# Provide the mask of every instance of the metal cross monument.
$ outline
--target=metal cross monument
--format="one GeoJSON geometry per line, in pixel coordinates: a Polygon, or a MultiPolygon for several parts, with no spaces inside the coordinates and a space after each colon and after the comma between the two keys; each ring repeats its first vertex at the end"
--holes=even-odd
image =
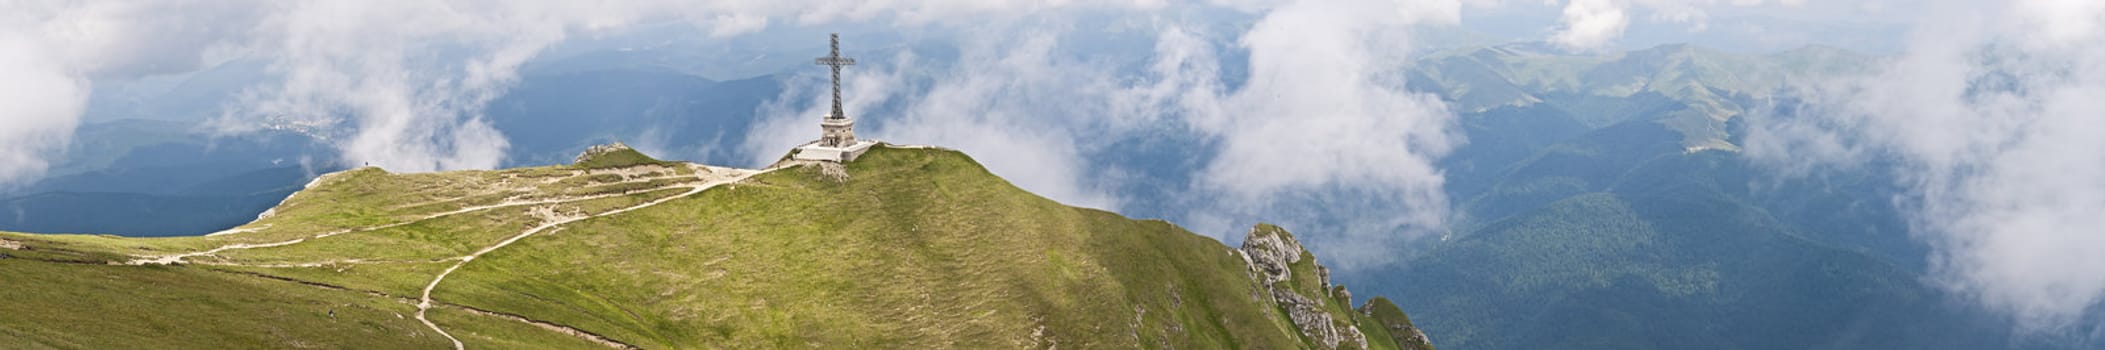
{"type": "Polygon", "coordinates": [[[838,34],[834,32],[831,36],[831,50],[829,56],[816,58],[816,64],[830,66],[832,71],[832,106],[831,113],[826,117],[830,119],[846,119],[842,106],[840,87],[840,71],[842,66],[854,65],[856,61],[852,58],[840,56],[838,34]]]}

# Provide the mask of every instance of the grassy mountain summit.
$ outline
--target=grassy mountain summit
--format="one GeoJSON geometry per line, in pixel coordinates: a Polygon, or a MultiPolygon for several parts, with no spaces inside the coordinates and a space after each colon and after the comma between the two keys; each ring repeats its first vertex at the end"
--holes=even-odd
{"type": "Polygon", "coordinates": [[[244,344],[257,347],[438,348],[749,348],[753,347],[904,348],[1335,348],[1430,349],[1425,336],[1387,299],[1375,299],[1355,310],[1349,291],[1329,283],[1327,271],[1282,228],[1260,224],[1240,250],[1161,221],[1129,219],[1110,212],[1066,206],[1013,187],[958,151],[881,146],[846,166],[847,179],[831,176],[814,164],[790,163],[759,171],[654,161],[631,150],[615,150],[571,166],[410,174],[363,168],[323,176],[253,223],[210,236],[158,238],[0,233],[0,315],[0,342],[38,348],[196,348],[244,344]]]}

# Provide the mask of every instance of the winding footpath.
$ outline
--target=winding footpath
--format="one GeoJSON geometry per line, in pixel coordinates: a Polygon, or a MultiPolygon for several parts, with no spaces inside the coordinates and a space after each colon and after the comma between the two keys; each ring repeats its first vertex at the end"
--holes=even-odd
{"type": "MultiPolygon", "coordinates": [[[[427,312],[432,306],[432,292],[452,273],[478,257],[512,244],[520,240],[565,224],[592,218],[609,216],[649,207],[698,194],[715,186],[737,182],[753,176],[769,172],[781,168],[777,167],[759,171],[728,168],[709,168],[697,172],[696,176],[720,175],[716,172],[729,172],[729,176],[713,179],[705,179],[704,183],[688,186],[690,190],[680,194],[654,200],[637,205],[595,214],[559,218],[551,220],[490,246],[485,247],[468,255],[456,258],[459,262],[448,268],[435,277],[422,291],[417,307],[415,318],[433,330],[449,339],[457,350],[464,350],[465,346],[458,338],[452,335],[427,318],[427,312]]],[[[666,188],[675,188],[683,186],[670,186],[666,188]]]]}
{"type": "MultiPolygon", "coordinates": [[[[127,265],[163,265],[179,263],[185,263],[185,259],[202,256],[212,256],[224,251],[235,250],[280,247],[348,233],[374,231],[397,227],[462,214],[488,210],[522,206],[569,203],[632,195],[637,193],[690,186],[680,186],[676,185],[663,187],[616,193],[526,201],[512,200],[494,204],[466,207],[455,210],[417,217],[410,220],[382,225],[335,230],[308,237],[268,243],[240,243],[230,244],[203,251],[170,255],[145,257],[128,261],[127,265]]],[[[637,178],[615,183],[640,183],[688,176],[688,175],[637,178]]],[[[229,229],[212,235],[243,233],[262,230],[267,227],[229,229]]]]}
{"type": "MultiPolygon", "coordinates": [[[[370,261],[355,259],[302,263],[252,264],[222,262],[192,262],[185,259],[203,256],[214,256],[224,251],[280,247],[350,233],[382,230],[462,214],[505,208],[572,203],[607,198],[626,196],[668,189],[687,188],[686,192],[653,200],[640,204],[599,213],[566,216],[537,208],[531,215],[541,216],[546,222],[464,256],[436,259],[431,261],[458,261],[431,279],[417,300],[415,318],[450,341],[456,350],[465,350],[465,345],[460,340],[429,319],[426,314],[433,305],[432,292],[452,273],[479,257],[540,233],[558,229],[562,225],[593,218],[615,215],[649,207],[698,194],[717,186],[739,182],[754,176],[809,163],[800,161],[787,161],[759,170],[717,167],[695,164],[686,165],[694,170],[694,174],[630,178],[617,183],[632,183],[691,177],[699,181],[616,193],[533,200],[508,199],[500,203],[465,207],[450,211],[415,217],[405,221],[373,226],[333,230],[310,236],[282,241],[262,243],[233,243],[202,251],[158,256],[138,256],[126,264],[143,265],[189,263],[220,265],[271,267],[313,267],[338,264],[386,263],[392,261],[370,261]]],[[[624,344],[569,327],[531,320],[516,316],[506,317],[539,326],[566,329],[574,335],[615,348],[629,348],[624,344]]],[[[269,229],[265,226],[231,229],[210,234],[214,236],[254,232],[269,229]]],[[[311,188],[323,179],[318,177],[306,187],[311,188]]],[[[469,308],[471,312],[497,313],[469,308]]]]}

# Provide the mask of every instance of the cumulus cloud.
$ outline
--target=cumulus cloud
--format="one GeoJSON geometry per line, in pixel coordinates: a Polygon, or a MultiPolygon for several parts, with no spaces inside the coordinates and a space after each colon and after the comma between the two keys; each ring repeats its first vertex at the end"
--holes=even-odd
{"type": "Polygon", "coordinates": [[[0,183],[13,183],[38,176],[48,169],[49,163],[45,160],[49,153],[64,149],[86,103],[87,91],[86,81],[81,77],[69,75],[64,63],[37,53],[44,50],[41,43],[18,32],[0,32],[0,74],[9,77],[0,87],[0,105],[11,106],[9,111],[0,115],[0,183]]]}
{"type": "MultiPolygon", "coordinates": [[[[1052,58],[1053,38],[1043,35],[1021,39],[1012,48],[970,49],[960,65],[965,69],[939,77],[930,87],[908,102],[902,116],[872,130],[872,136],[936,144],[965,150],[992,170],[1020,186],[1069,204],[1111,210],[1118,210],[1119,198],[1102,188],[1107,181],[1088,178],[1091,165],[1082,155],[1084,144],[1076,141],[1087,127],[1064,122],[1108,117],[1103,104],[1074,101],[1104,101],[1112,86],[1106,80],[1109,76],[1075,62],[1052,58]]],[[[979,45],[1007,45],[982,41],[979,45]]]]}
{"type": "Polygon", "coordinates": [[[1408,63],[1409,29],[1418,24],[1450,24],[1458,21],[1460,2],[1302,1],[1272,10],[1241,36],[1239,44],[1250,52],[1249,81],[1238,90],[1214,95],[1183,96],[1195,110],[1189,123],[1196,129],[1219,140],[1221,151],[1196,178],[1200,188],[1223,194],[1226,203],[1207,209],[1235,217],[1290,221],[1321,231],[1313,243],[1344,266],[1386,264],[1400,241],[1444,229],[1448,206],[1441,187],[1445,179],[1432,162],[1463,142],[1453,128],[1454,115],[1436,97],[1407,91],[1396,73],[1408,63]]]}
{"type": "Polygon", "coordinates": [[[194,70],[208,58],[205,42],[238,28],[244,16],[205,10],[215,18],[153,16],[171,11],[183,10],[200,2],[183,1],[134,3],[102,2],[86,3],[33,1],[16,4],[0,15],[0,77],[0,103],[9,109],[0,113],[0,184],[17,184],[39,177],[50,167],[49,159],[65,149],[84,109],[94,79],[121,79],[153,74],[194,70]]]}
{"type": "Polygon", "coordinates": [[[1574,49],[1597,49],[1605,46],[1614,39],[1619,38],[1629,23],[1624,7],[1613,0],[1571,0],[1564,8],[1562,14],[1563,28],[1551,37],[1552,42],[1574,49]]]}
{"type": "Polygon", "coordinates": [[[1906,51],[1871,77],[1811,88],[1815,113],[1788,118],[1757,118],[1748,155],[1783,167],[1851,166],[1877,156],[1898,159],[1905,175],[1897,180],[1912,191],[1898,200],[1911,211],[1912,232],[1935,248],[1931,261],[1937,279],[1949,288],[2014,317],[2024,328],[2038,330],[2067,326],[2105,300],[2105,207],[2105,137],[2105,99],[2105,34],[2105,6],[2095,2],[2035,0],[1978,4],[1943,3],[1919,22],[1906,51]]]}
{"type": "Polygon", "coordinates": [[[1573,50],[1591,51],[1607,48],[1620,39],[1631,23],[1634,12],[1640,9],[1650,13],[1649,19],[1688,25],[1689,31],[1701,31],[1707,29],[1712,8],[1719,6],[1752,7],[1775,5],[1795,8],[1805,5],[1805,0],[1580,0],[1566,0],[1561,10],[1560,24],[1548,38],[1551,43],[1573,50]]]}
{"type": "Polygon", "coordinates": [[[284,78],[279,83],[250,89],[219,124],[236,128],[272,127],[301,130],[333,138],[349,161],[368,162],[395,170],[410,171],[496,167],[508,145],[506,139],[481,118],[482,107],[517,81],[517,68],[540,50],[565,38],[568,31],[621,23],[634,15],[614,8],[585,5],[490,6],[462,12],[453,3],[405,1],[401,2],[312,2],[291,4],[265,18],[248,44],[257,52],[267,52],[271,71],[284,78]]]}

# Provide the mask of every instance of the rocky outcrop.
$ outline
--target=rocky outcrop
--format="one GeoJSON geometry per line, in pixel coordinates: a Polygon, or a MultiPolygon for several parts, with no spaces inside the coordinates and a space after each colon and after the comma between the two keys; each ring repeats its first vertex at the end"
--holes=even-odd
{"type": "Polygon", "coordinates": [[[1300,262],[1304,249],[1297,242],[1286,235],[1267,232],[1267,225],[1261,225],[1253,229],[1244,240],[1240,249],[1251,265],[1263,278],[1262,282],[1268,285],[1292,278],[1291,264],[1300,262]]]}
{"type": "Polygon", "coordinates": [[[622,151],[631,150],[630,147],[621,142],[617,142],[610,144],[601,144],[591,146],[575,158],[573,164],[583,164],[590,160],[600,156],[622,151]]]}
{"type": "MultiPolygon", "coordinates": [[[[1334,293],[1329,281],[1327,269],[1316,263],[1313,257],[1289,233],[1275,226],[1260,223],[1247,235],[1240,249],[1252,272],[1278,307],[1285,311],[1290,320],[1303,335],[1324,349],[1352,348],[1363,349],[1367,347],[1365,336],[1355,325],[1349,314],[1341,316],[1330,312],[1331,304],[1337,294],[1347,294],[1340,288],[1334,293]],[[1305,271],[1312,272],[1311,280],[1294,279],[1294,272],[1299,265],[1305,271]],[[1298,290],[1309,291],[1313,298],[1298,290]]],[[[1350,309],[1348,303],[1340,309],[1350,309]]]]}
{"type": "Polygon", "coordinates": [[[1395,304],[1386,298],[1377,296],[1371,299],[1357,311],[1374,320],[1374,322],[1384,328],[1400,349],[1411,350],[1435,350],[1428,336],[1412,324],[1408,316],[1401,311],[1395,304]]]}

